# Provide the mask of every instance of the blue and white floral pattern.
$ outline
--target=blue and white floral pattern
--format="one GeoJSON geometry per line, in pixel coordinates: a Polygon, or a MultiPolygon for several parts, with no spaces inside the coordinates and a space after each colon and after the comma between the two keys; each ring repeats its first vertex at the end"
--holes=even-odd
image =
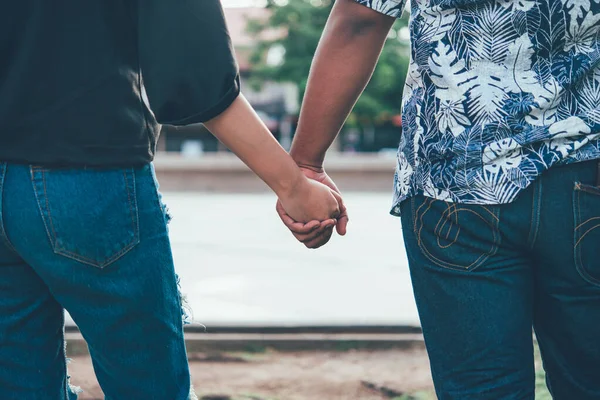
{"type": "MultiPolygon", "coordinates": [[[[398,214],[400,201],[420,193],[441,200],[474,204],[502,204],[510,202],[544,171],[553,166],[600,158],[600,0],[411,0],[411,59],[403,100],[403,130],[398,157],[393,214],[398,214]]],[[[394,18],[401,15],[404,3],[394,0],[355,0],[364,5],[394,18]]]]}

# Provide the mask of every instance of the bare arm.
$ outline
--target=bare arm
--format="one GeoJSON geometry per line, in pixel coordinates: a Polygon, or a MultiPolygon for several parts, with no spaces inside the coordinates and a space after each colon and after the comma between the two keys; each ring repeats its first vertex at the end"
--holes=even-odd
{"type": "Polygon", "coordinates": [[[329,18],[312,65],[297,132],[291,151],[294,160],[301,166],[316,170],[321,170],[326,152],[339,132],[349,114],[371,77],[385,41],[395,19],[372,10],[359,4],[352,0],[338,0],[329,18]]]}
{"type": "MultiPolygon", "coordinates": [[[[297,132],[290,153],[294,159],[308,177],[328,186],[339,194],[339,190],[323,169],[325,154],[340,130],[360,95],[363,91],[371,77],[389,31],[394,23],[395,18],[384,15],[361,5],[352,0],[337,0],[328,21],[320,42],[312,65],[297,132]]],[[[282,207],[278,207],[277,211],[285,224],[297,238],[309,247],[317,247],[326,243],[332,235],[330,231],[322,227],[315,231],[312,226],[296,223],[286,214],[282,207]]],[[[345,206],[340,202],[341,210],[336,229],[341,236],[345,234],[349,218],[345,206]]]]}
{"type": "Polygon", "coordinates": [[[215,118],[205,123],[206,127],[226,146],[231,150],[261,178],[276,194],[286,194],[303,179],[303,175],[289,156],[267,129],[248,103],[244,96],[240,95],[227,110],[215,118]]]}
{"type": "MultiPolygon", "coordinates": [[[[244,97],[242,94],[222,113],[204,124],[223,143],[230,149],[272,189],[279,197],[289,215],[297,221],[306,222],[314,220],[324,221],[336,216],[339,212],[338,201],[326,186],[312,183],[306,178],[293,160],[279,144],[259,118],[244,97]]],[[[335,224],[334,220],[329,224],[335,224]]]]}

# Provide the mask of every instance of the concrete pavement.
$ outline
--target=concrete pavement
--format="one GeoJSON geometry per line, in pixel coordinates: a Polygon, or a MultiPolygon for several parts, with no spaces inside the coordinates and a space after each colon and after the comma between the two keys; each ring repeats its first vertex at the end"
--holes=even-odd
{"type": "Polygon", "coordinates": [[[181,279],[182,289],[193,311],[195,322],[209,326],[283,326],[346,325],[395,325],[418,326],[419,322],[413,298],[399,219],[388,215],[392,195],[388,193],[344,193],[351,219],[348,235],[343,238],[335,237],[329,245],[316,251],[309,251],[297,242],[280,222],[274,211],[275,196],[268,194],[212,194],[188,192],[184,193],[165,193],[165,200],[174,216],[170,228],[176,267],[181,279]]]}

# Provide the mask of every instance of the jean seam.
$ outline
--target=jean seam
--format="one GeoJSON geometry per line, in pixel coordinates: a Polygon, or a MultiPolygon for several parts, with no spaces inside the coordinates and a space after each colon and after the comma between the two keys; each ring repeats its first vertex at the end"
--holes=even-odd
{"type": "Polygon", "coordinates": [[[39,195],[38,184],[37,179],[38,181],[37,171],[38,173],[39,168],[34,166],[30,166],[30,172],[31,182],[38,206],[40,212],[40,216],[44,225],[48,238],[53,249],[56,247],[54,243],[55,239],[50,232],[46,219],[44,216],[44,209],[39,195]]]}
{"type": "Polygon", "coordinates": [[[123,172],[125,180],[131,219],[132,225],[132,230],[134,233],[134,243],[137,239],[139,242],[139,217],[137,203],[137,198],[135,184],[135,173],[132,168],[129,172],[131,173],[131,179],[128,179],[127,175],[127,171],[123,172]],[[132,185],[133,195],[131,195],[130,186],[129,188],[130,180],[132,185]],[[133,196],[133,201],[131,200],[133,196]],[[137,224],[135,223],[137,219],[137,224]]]}
{"type": "Polygon", "coordinates": [[[542,183],[539,179],[535,184],[533,194],[531,214],[532,218],[530,226],[530,232],[528,238],[530,249],[533,249],[537,240],[541,218],[541,204],[543,189],[542,183]]]}
{"type": "Polygon", "coordinates": [[[66,342],[64,336],[64,327],[65,323],[64,310],[62,314],[63,337],[62,353],[64,362],[65,386],[65,391],[64,395],[66,400],[69,400],[69,389],[70,391],[69,385],[68,370],[67,361],[66,346],[66,342]]]}
{"type": "Polygon", "coordinates": [[[0,166],[0,237],[2,241],[10,251],[16,255],[19,255],[8,237],[4,224],[3,196],[4,190],[4,181],[7,169],[7,164],[3,162],[0,166]]]}
{"type": "Polygon", "coordinates": [[[160,193],[160,189],[157,180],[153,173],[152,177],[153,193],[154,200],[158,207],[161,212],[161,215],[164,221],[168,232],[169,219],[167,215],[168,209],[165,203],[161,200],[160,193]]]}
{"type": "Polygon", "coordinates": [[[49,205],[49,199],[47,194],[47,190],[46,173],[43,169],[41,172],[44,194],[44,198],[46,207],[46,211],[48,215],[49,224],[53,235],[54,242],[53,247],[57,248],[58,247],[57,242],[57,237],[49,205]]]}

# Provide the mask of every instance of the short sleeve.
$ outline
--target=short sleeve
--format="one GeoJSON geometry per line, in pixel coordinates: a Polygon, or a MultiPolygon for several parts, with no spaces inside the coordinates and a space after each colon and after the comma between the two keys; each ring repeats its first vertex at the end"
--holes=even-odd
{"type": "Polygon", "coordinates": [[[388,16],[396,18],[400,18],[403,12],[406,0],[354,0],[357,2],[376,11],[388,16]]]}
{"type": "Polygon", "coordinates": [[[238,67],[220,1],[216,0],[139,0],[137,9],[139,56],[141,73],[149,104],[158,122],[163,124],[182,125],[204,122],[217,116],[228,108],[240,93],[238,67]]]}

